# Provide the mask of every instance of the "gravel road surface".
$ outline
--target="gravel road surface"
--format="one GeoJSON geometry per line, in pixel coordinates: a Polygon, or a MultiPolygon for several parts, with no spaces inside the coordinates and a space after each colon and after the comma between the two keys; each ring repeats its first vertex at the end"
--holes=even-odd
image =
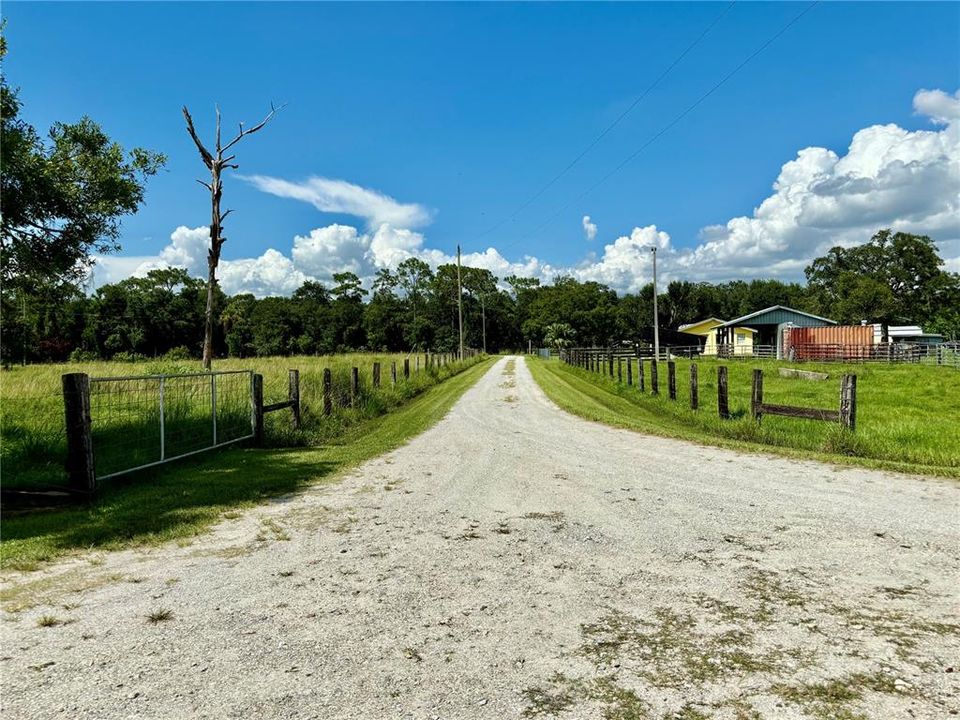
{"type": "Polygon", "coordinates": [[[402,448],[367,463],[341,480],[231,517],[191,544],[70,560],[38,572],[3,577],[9,601],[2,626],[2,717],[7,718],[676,718],[685,720],[778,718],[946,718],[960,711],[958,609],[958,483],[740,453],[621,431],[571,417],[546,400],[521,359],[503,359],[466,393],[443,421],[402,448]],[[63,623],[42,627],[44,615],[63,623]]]}

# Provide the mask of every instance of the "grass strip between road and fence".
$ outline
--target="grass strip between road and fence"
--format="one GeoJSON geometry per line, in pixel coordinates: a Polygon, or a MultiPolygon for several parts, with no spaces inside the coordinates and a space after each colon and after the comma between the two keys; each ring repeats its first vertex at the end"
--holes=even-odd
{"type": "Polygon", "coordinates": [[[0,565],[6,570],[32,570],[47,562],[68,554],[92,550],[112,550],[148,546],[197,535],[221,519],[226,511],[250,507],[271,497],[295,492],[310,485],[333,482],[342,472],[396,448],[441,420],[454,404],[491,366],[496,358],[485,358],[431,387],[387,413],[349,426],[342,435],[318,447],[284,449],[276,448],[235,448],[147,471],[137,476],[135,482],[111,484],[104,489],[95,504],[5,517],[0,552],[0,565]]]}
{"type": "MultiPolygon", "coordinates": [[[[649,384],[644,394],[637,387],[604,375],[551,360],[528,359],[531,374],[548,397],[561,408],[583,418],[652,435],[679,439],[720,447],[887,470],[960,479],[960,416],[954,411],[960,401],[960,378],[951,370],[914,366],[856,368],[849,371],[861,373],[859,419],[855,434],[834,423],[814,423],[800,418],[770,417],[758,423],[750,415],[751,372],[755,365],[775,372],[784,363],[767,361],[729,363],[730,419],[717,417],[716,360],[699,360],[699,410],[691,410],[688,393],[689,361],[678,361],[678,399],[670,400],[663,388],[657,397],[650,394],[649,384]]],[[[839,388],[838,379],[822,383],[778,378],[770,384],[769,398],[779,392],[793,404],[824,405],[821,396],[830,397],[839,388]]]]}

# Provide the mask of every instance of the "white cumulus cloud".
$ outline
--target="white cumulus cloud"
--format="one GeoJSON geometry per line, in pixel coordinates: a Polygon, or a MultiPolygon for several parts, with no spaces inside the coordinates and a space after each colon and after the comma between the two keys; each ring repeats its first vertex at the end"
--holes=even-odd
{"type": "Polygon", "coordinates": [[[960,129],[957,97],[938,91],[919,91],[914,98],[914,108],[945,128],[937,130],[908,131],[894,124],[868,126],[855,134],[844,156],[823,147],[809,147],[799,151],[796,157],[783,165],[770,194],[749,216],[734,217],[722,225],[708,226],[701,231],[701,244],[690,250],[676,253],[676,271],[695,279],[721,279],[775,276],[800,279],[804,265],[834,245],[846,246],[866,242],[880,227],[928,235],[939,241],[945,258],[953,260],[954,245],[960,236],[960,129]]]}
{"type": "MultiPolygon", "coordinates": [[[[698,243],[689,248],[677,244],[666,231],[652,224],[640,226],[604,245],[603,251],[571,266],[555,266],[532,255],[511,261],[495,248],[463,254],[463,264],[488,269],[501,278],[511,275],[537,277],[546,282],[560,274],[601,282],[621,291],[635,291],[651,280],[651,247],[657,246],[658,276],[663,284],[673,279],[724,281],[738,278],[773,277],[800,281],[807,263],[833,246],[864,243],[881,227],[929,235],[936,240],[947,269],[960,271],[960,94],[921,89],[912,100],[916,112],[930,119],[934,129],[910,131],[893,124],[878,124],[856,131],[844,153],[822,147],[806,147],[782,165],[770,192],[751,213],[702,228],[698,243]]],[[[379,268],[394,267],[409,257],[418,257],[432,266],[455,262],[454,254],[429,246],[427,237],[414,229],[427,223],[431,216],[421,205],[400,203],[385,195],[344,181],[312,178],[300,184],[262,176],[245,178],[264,191],[309,202],[322,211],[349,213],[367,221],[364,228],[335,223],[294,237],[288,254],[271,248],[257,258],[221,261],[220,278],[226,293],[251,292],[259,296],[289,294],[307,278],[329,283],[335,272],[352,271],[369,284],[379,268]]],[[[154,267],[181,266],[200,278],[206,275],[207,227],[175,228],[168,244],[156,257],[99,257],[91,279],[95,285],[143,274],[154,267]]],[[[589,215],[582,216],[582,229],[589,241],[597,236],[597,228],[589,215]]]]}
{"type": "Polygon", "coordinates": [[[914,96],[914,108],[917,114],[930,117],[932,122],[939,124],[948,124],[960,120],[960,89],[951,96],[941,90],[921,90],[914,96]]]}
{"type": "Polygon", "coordinates": [[[588,215],[584,215],[582,219],[582,225],[585,236],[588,241],[594,240],[597,234],[597,225],[591,221],[591,217],[588,215]]]}

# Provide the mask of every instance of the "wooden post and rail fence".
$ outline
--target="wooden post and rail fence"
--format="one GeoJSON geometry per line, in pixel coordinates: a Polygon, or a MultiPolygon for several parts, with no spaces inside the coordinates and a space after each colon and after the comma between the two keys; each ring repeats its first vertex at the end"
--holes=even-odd
{"type": "MultiPolygon", "coordinates": [[[[264,441],[264,416],[268,413],[290,409],[293,430],[302,429],[300,371],[290,368],[286,385],[287,398],[278,402],[264,403],[264,376],[251,370],[103,378],[91,377],[85,373],[66,373],[61,379],[64,408],[66,451],[65,465],[69,489],[80,494],[91,494],[96,490],[99,479],[132,471],[242,440],[250,440],[257,446],[264,441]],[[132,467],[126,465],[97,476],[94,421],[110,410],[109,402],[124,401],[124,393],[128,394],[127,406],[133,407],[135,402],[141,405],[141,416],[133,421],[158,427],[158,457],[132,467]],[[187,380],[192,383],[191,388],[204,388],[205,398],[196,406],[206,414],[210,429],[210,442],[197,449],[176,452],[170,449],[171,418],[179,398],[172,397],[171,387],[187,380]],[[232,391],[234,396],[220,400],[233,400],[233,412],[238,401],[249,408],[249,423],[243,422],[244,430],[233,426],[223,429],[223,417],[218,438],[218,417],[228,410],[218,405],[218,393],[232,391]],[[94,408],[91,403],[92,393],[99,404],[94,408]],[[223,377],[235,378],[225,386],[223,377]],[[246,376],[241,385],[235,380],[246,376]]],[[[330,416],[334,408],[333,378],[331,368],[323,368],[321,384],[322,416],[330,416]]],[[[423,370],[442,367],[459,359],[459,355],[451,353],[424,353],[423,370]]],[[[349,407],[358,408],[362,398],[359,367],[350,368],[349,407]]],[[[375,360],[372,364],[371,381],[374,390],[382,387],[382,363],[375,360]]],[[[398,383],[398,361],[392,360],[390,364],[391,386],[398,383]]],[[[411,378],[411,361],[408,357],[403,359],[402,371],[404,381],[411,378]]],[[[480,353],[471,349],[465,355],[471,359],[480,353]]],[[[415,366],[417,373],[422,367],[417,354],[415,366]]]]}
{"type": "MultiPolygon", "coordinates": [[[[754,368],[753,374],[750,411],[753,419],[759,423],[764,415],[772,415],[834,422],[852,431],[856,429],[857,399],[857,376],[853,374],[844,374],[841,379],[839,403],[837,410],[765,403],[763,393],[763,370],[754,368]]],[[[636,384],[639,392],[645,392],[645,362],[649,362],[650,395],[659,396],[659,365],[656,359],[649,360],[609,348],[569,348],[561,352],[561,360],[569,365],[606,376],[613,380],[616,361],[616,382],[622,385],[624,376],[623,366],[626,362],[626,384],[631,387],[634,383],[634,363],[636,363],[636,384]]],[[[717,412],[720,419],[730,419],[729,396],[729,379],[727,365],[717,366],[717,412]]],[[[698,364],[691,362],[689,401],[691,410],[697,411],[700,405],[698,364]]],[[[677,401],[676,363],[670,359],[667,363],[667,387],[669,400],[677,401]]]]}

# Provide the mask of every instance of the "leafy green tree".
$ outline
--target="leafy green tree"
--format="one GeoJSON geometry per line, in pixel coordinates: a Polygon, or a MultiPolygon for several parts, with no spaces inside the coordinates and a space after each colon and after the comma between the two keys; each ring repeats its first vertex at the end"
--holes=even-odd
{"type": "Polygon", "coordinates": [[[408,318],[404,324],[404,337],[409,347],[417,349],[424,349],[432,346],[433,336],[433,327],[424,315],[426,311],[425,306],[433,278],[433,272],[428,264],[417,258],[409,258],[399,264],[397,271],[398,288],[404,293],[404,304],[407,310],[408,318]]]}
{"type": "Polygon", "coordinates": [[[232,297],[226,305],[220,317],[220,321],[222,325],[228,354],[232,357],[243,358],[256,355],[256,347],[254,342],[253,321],[253,314],[257,301],[253,294],[240,294],[232,297]]]}
{"type": "Polygon", "coordinates": [[[371,299],[364,309],[363,322],[368,344],[371,349],[397,351],[404,348],[404,330],[403,321],[405,313],[402,302],[394,292],[399,285],[399,278],[388,269],[380,269],[377,274],[373,284],[373,293],[371,299]]]}
{"type": "Polygon", "coordinates": [[[256,302],[251,313],[252,339],[253,348],[258,356],[290,355],[296,352],[296,340],[301,334],[291,298],[275,297],[266,297],[256,302]]]}
{"type": "Polygon", "coordinates": [[[575,335],[574,329],[568,323],[552,323],[545,328],[544,340],[544,344],[553,349],[559,351],[572,346],[575,335]]]}
{"type": "Polygon", "coordinates": [[[951,325],[949,308],[955,308],[960,301],[960,276],[940,269],[943,262],[933,241],[928,237],[884,229],[879,231],[865,244],[848,248],[834,247],[825,255],[814,260],[805,270],[812,302],[817,311],[845,323],[854,323],[864,320],[880,322],[884,325],[907,323],[925,324],[936,323],[949,331],[951,325]]]}
{"type": "MultiPolygon", "coordinates": [[[[50,128],[46,142],[35,129],[20,117],[21,103],[15,90],[9,87],[5,75],[0,80],[0,160],[3,170],[0,180],[0,204],[3,210],[0,220],[0,274],[5,290],[63,283],[78,284],[86,275],[92,262],[91,255],[119,250],[120,218],[137,211],[143,201],[146,178],[156,173],[166,160],[163,155],[139,148],[127,151],[110,139],[97,123],[85,116],[75,123],[57,122],[50,128]]],[[[6,41],[0,37],[0,57],[6,54],[6,41]]]]}
{"type": "Polygon", "coordinates": [[[364,331],[363,318],[364,310],[363,297],[368,294],[357,275],[351,272],[335,273],[332,278],[336,284],[331,291],[333,298],[330,308],[328,327],[326,333],[326,345],[331,347],[337,352],[344,352],[354,349],[363,349],[366,345],[366,335],[364,331]]]}

